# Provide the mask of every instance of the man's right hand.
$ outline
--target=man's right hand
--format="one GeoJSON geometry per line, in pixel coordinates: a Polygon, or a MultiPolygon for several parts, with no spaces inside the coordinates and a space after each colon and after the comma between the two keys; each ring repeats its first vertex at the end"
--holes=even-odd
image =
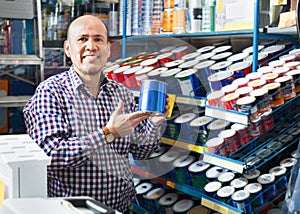
{"type": "Polygon", "coordinates": [[[151,114],[151,112],[143,112],[141,111],[135,112],[128,114],[123,114],[121,113],[123,109],[124,105],[124,101],[120,100],[118,106],[114,112],[113,112],[109,121],[106,126],[109,130],[116,138],[119,137],[123,137],[132,133],[137,125],[143,120],[148,118],[151,114]]]}

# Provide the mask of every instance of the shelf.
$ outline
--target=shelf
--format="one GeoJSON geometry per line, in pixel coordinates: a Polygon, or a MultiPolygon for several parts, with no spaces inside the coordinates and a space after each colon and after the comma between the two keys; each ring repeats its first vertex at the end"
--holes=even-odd
{"type": "Polygon", "coordinates": [[[188,142],[186,142],[165,137],[161,137],[161,142],[168,145],[175,146],[179,148],[180,148],[191,151],[202,154],[207,151],[207,148],[204,147],[199,145],[195,145],[188,142]]]}
{"type": "Polygon", "coordinates": [[[41,64],[43,60],[39,57],[35,55],[30,55],[12,54],[0,54],[0,64],[4,64],[13,65],[17,64],[22,65],[39,65],[41,64]]]}
{"type": "Polygon", "coordinates": [[[25,105],[32,96],[0,96],[0,107],[20,107],[25,105]]]}
{"type": "Polygon", "coordinates": [[[163,176],[156,176],[156,175],[146,171],[145,170],[140,168],[137,166],[131,166],[131,168],[133,172],[134,173],[145,178],[151,179],[160,184],[167,186],[171,188],[179,191],[189,195],[200,199],[203,196],[202,191],[203,190],[197,189],[186,184],[185,184],[170,180],[170,179],[162,177],[163,176]]]}

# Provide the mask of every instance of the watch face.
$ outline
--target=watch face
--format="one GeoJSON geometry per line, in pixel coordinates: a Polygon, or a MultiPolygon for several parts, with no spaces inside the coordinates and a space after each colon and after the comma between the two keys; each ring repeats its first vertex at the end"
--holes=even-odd
{"type": "Polygon", "coordinates": [[[107,142],[110,143],[114,141],[114,136],[112,134],[108,134],[106,137],[107,142]]]}

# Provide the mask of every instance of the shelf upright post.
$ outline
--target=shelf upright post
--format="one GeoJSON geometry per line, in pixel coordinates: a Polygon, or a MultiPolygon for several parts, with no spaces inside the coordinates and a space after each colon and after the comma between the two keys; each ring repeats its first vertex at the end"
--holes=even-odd
{"type": "Polygon", "coordinates": [[[252,72],[256,72],[258,61],[258,47],[259,29],[259,0],[255,0],[254,11],[254,21],[253,38],[253,59],[252,68],[252,72]]]}
{"type": "MultiPolygon", "coordinates": [[[[36,2],[37,6],[37,15],[38,33],[38,40],[39,52],[39,56],[41,60],[45,60],[42,58],[44,57],[43,48],[42,31],[42,21],[41,4],[41,0],[37,0],[36,2]]],[[[41,63],[40,66],[40,75],[41,81],[44,81],[44,63],[41,63]]]]}
{"type": "Polygon", "coordinates": [[[127,30],[126,32],[127,26],[127,0],[122,0],[124,1],[123,4],[123,28],[122,43],[122,58],[126,58],[126,44],[127,30]]]}

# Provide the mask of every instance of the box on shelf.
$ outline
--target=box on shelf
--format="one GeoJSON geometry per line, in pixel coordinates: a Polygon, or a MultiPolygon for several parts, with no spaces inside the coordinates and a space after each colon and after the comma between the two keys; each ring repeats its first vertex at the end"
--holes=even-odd
{"type": "Polygon", "coordinates": [[[253,29],[254,25],[254,1],[252,0],[217,0],[216,3],[216,19],[215,21],[216,31],[225,31],[242,30],[253,29]]]}

